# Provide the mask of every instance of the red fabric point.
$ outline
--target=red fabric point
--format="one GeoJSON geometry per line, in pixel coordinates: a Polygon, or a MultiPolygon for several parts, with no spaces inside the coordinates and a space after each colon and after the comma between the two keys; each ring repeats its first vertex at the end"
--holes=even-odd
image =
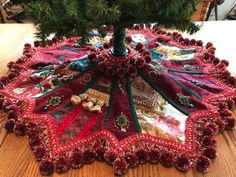
{"type": "Polygon", "coordinates": [[[141,58],[138,58],[135,63],[138,68],[143,68],[145,64],[145,60],[141,58]]]}
{"type": "Polygon", "coordinates": [[[44,147],[40,146],[36,148],[35,148],[34,152],[33,150],[36,159],[38,160],[36,161],[40,161],[46,157],[46,151],[44,147]]]}
{"type": "Polygon", "coordinates": [[[55,160],[55,171],[58,173],[62,173],[67,171],[67,169],[68,171],[70,167],[70,163],[69,159],[65,158],[67,157],[61,156],[59,157],[55,160]]]}
{"type": "Polygon", "coordinates": [[[57,37],[53,37],[52,40],[53,43],[57,43],[59,40],[59,38],[57,37]]]}
{"type": "Polygon", "coordinates": [[[206,47],[207,49],[213,46],[213,43],[209,42],[206,44],[206,47]]]}
{"type": "Polygon", "coordinates": [[[127,163],[130,167],[136,167],[138,164],[138,158],[135,153],[131,152],[130,152],[125,155],[125,159],[127,163]]]}
{"type": "Polygon", "coordinates": [[[0,76],[0,81],[4,84],[6,84],[8,80],[8,77],[6,76],[2,76],[1,78],[0,76]]]}
{"type": "Polygon", "coordinates": [[[150,52],[146,50],[144,51],[143,51],[142,55],[145,56],[150,56],[150,52]]]}
{"type": "Polygon", "coordinates": [[[99,147],[99,149],[98,147],[96,151],[97,157],[96,155],[96,160],[102,162],[106,159],[104,159],[104,154],[106,150],[106,148],[104,147],[99,147]]]}
{"type": "Polygon", "coordinates": [[[230,130],[234,129],[235,125],[235,119],[233,118],[226,118],[225,121],[226,125],[226,129],[229,130],[230,130]]]}
{"type": "MultiPolygon", "coordinates": [[[[24,49],[23,52],[23,54],[30,53],[32,51],[29,49],[24,49]]],[[[22,63],[24,60],[23,59],[19,59],[17,63],[22,63]]]]}
{"type": "Polygon", "coordinates": [[[169,152],[163,152],[160,157],[160,162],[163,166],[168,168],[173,166],[173,154],[169,152]]]}
{"type": "Polygon", "coordinates": [[[74,168],[79,168],[83,166],[83,153],[81,151],[77,150],[76,150],[73,152],[72,153],[70,157],[71,167],[74,168]]]}
{"type": "Polygon", "coordinates": [[[209,136],[204,136],[202,139],[202,145],[206,147],[213,146],[215,146],[216,145],[216,141],[213,137],[209,136]]]}
{"type": "Polygon", "coordinates": [[[217,135],[219,132],[219,128],[217,124],[215,123],[211,123],[207,125],[207,127],[212,129],[213,131],[213,135],[217,135]]]}
{"type": "Polygon", "coordinates": [[[213,64],[216,65],[220,63],[220,59],[216,57],[216,58],[213,59],[213,64]]]}
{"type": "Polygon", "coordinates": [[[177,157],[174,164],[177,169],[182,172],[184,172],[188,171],[191,167],[191,162],[189,158],[190,157],[185,156],[187,155],[182,155],[178,157],[177,157]]]}
{"type": "Polygon", "coordinates": [[[39,47],[40,45],[40,41],[36,40],[35,42],[34,40],[34,47],[39,47]]]}
{"type": "Polygon", "coordinates": [[[149,23],[147,24],[146,25],[147,28],[151,28],[153,26],[149,23]]]}
{"type": "Polygon", "coordinates": [[[9,69],[16,63],[12,61],[8,63],[7,66],[9,69]]]}
{"type": "Polygon", "coordinates": [[[231,76],[227,78],[227,82],[233,86],[236,86],[236,78],[232,76],[231,76]]]}
{"type": "Polygon", "coordinates": [[[96,158],[96,154],[94,150],[87,150],[83,152],[83,162],[87,164],[88,164],[92,163],[95,159],[96,158]]]}
{"type": "Polygon", "coordinates": [[[230,110],[232,110],[235,106],[235,104],[233,100],[231,99],[229,99],[225,102],[227,102],[228,108],[230,110]]]}
{"type": "Polygon", "coordinates": [[[12,72],[8,74],[8,78],[11,80],[16,77],[18,76],[17,73],[12,72]]]}
{"type": "Polygon", "coordinates": [[[178,35],[178,32],[173,32],[173,35],[174,37],[178,35]]]}
{"type": "Polygon", "coordinates": [[[9,106],[5,107],[5,110],[8,112],[13,111],[17,112],[18,110],[18,106],[13,104],[11,105],[7,105],[9,106]]]}
{"type": "Polygon", "coordinates": [[[43,175],[51,175],[54,171],[54,165],[52,161],[48,160],[43,160],[40,162],[39,169],[40,173],[43,175]]]}
{"type": "Polygon", "coordinates": [[[215,159],[217,157],[217,153],[215,148],[213,147],[209,147],[203,151],[203,155],[209,158],[210,159],[215,159]]]}
{"type": "Polygon", "coordinates": [[[196,44],[196,40],[195,39],[191,39],[190,42],[191,45],[195,45],[196,44]]]}
{"type": "Polygon", "coordinates": [[[9,109],[10,107],[7,106],[10,106],[11,104],[10,101],[6,99],[4,99],[3,103],[2,103],[2,107],[5,111],[9,111],[10,109],[9,109]],[[7,108],[8,107],[8,108],[7,108]]]}
{"type": "Polygon", "coordinates": [[[145,56],[144,59],[146,62],[146,63],[150,63],[152,60],[151,56],[145,56]]]}
{"type": "Polygon", "coordinates": [[[223,117],[228,117],[232,115],[231,111],[227,110],[229,109],[225,109],[220,111],[220,115],[223,117]]]}
{"type": "Polygon", "coordinates": [[[14,119],[11,119],[7,120],[4,126],[4,128],[5,128],[7,132],[12,133],[15,125],[15,120],[14,119]]]}
{"type": "Polygon", "coordinates": [[[141,43],[137,43],[135,49],[135,50],[139,51],[143,48],[143,44],[141,43]]]}
{"type": "Polygon", "coordinates": [[[108,43],[104,43],[103,46],[106,50],[107,49],[110,47],[110,44],[108,43]]]}
{"type": "Polygon", "coordinates": [[[53,45],[53,41],[51,40],[47,40],[47,45],[49,46],[53,45]]]}
{"type": "Polygon", "coordinates": [[[95,52],[93,52],[88,55],[88,59],[94,62],[98,61],[97,60],[97,56],[95,52]]]}
{"type": "Polygon", "coordinates": [[[24,123],[19,123],[21,122],[17,123],[16,124],[14,128],[14,131],[16,135],[21,136],[25,135],[26,133],[26,127],[24,123]]]}
{"type": "Polygon", "coordinates": [[[25,53],[24,55],[29,58],[32,58],[32,54],[30,53],[25,53]]]}
{"type": "Polygon", "coordinates": [[[228,109],[228,104],[224,101],[222,101],[218,103],[218,106],[220,110],[228,109]]]}
{"type": "Polygon", "coordinates": [[[196,43],[197,46],[202,46],[203,44],[203,42],[201,40],[197,40],[196,43]]]}
{"type": "Polygon", "coordinates": [[[184,39],[184,44],[189,45],[190,44],[190,40],[187,38],[184,39]]]}
{"type": "Polygon", "coordinates": [[[31,148],[31,149],[35,149],[36,147],[41,145],[41,140],[38,135],[33,136],[29,137],[29,144],[31,148]]]}
{"type": "Polygon", "coordinates": [[[204,156],[200,156],[202,157],[199,157],[196,163],[196,169],[201,172],[208,172],[209,170],[209,168],[211,164],[211,160],[208,158],[204,156]]]}
{"type": "Polygon", "coordinates": [[[161,35],[157,37],[156,40],[161,43],[166,43],[170,41],[172,39],[168,36],[161,35]]]}
{"type": "Polygon", "coordinates": [[[160,154],[161,154],[159,150],[155,149],[154,149],[149,152],[148,153],[148,162],[153,163],[158,163],[160,160],[160,154]]]}
{"type": "Polygon", "coordinates": [[[223,70],[221,73],[221,77],[225,79],[226,79],[231,76],[231,73],[227,70],[223,70]]]}
{"type": "Polygon", "coordinates": [[[113,164],[114,171],[115,175],[124,175],[127,171],[128,166],[125,160],[119,158],[115,160],[113,164]]]}
{"type": "Polygon", "coordinates": [[[134,28],[136,30],[140,30],[141,29],[140,25],[135,25],[134,28]]]}
{"type": "Polygon", "coordinates": [[[214,134],[214,130],[209,127],[205,127],[202,132],[203,135],[206,136],[204,135],[213,136],[214,134]]]}
{"type": "Polygon", "coordinates": [[[221,132],[225,129],[225,125],[226,125],[224,121],[221,119],[217,119],[215,122],[215,123],[218,127],[219,128],[219,132],[221,132]]]}
{"type": "Polygon", "coordinates": [[[221,60],[221,64],[222,62],[225,66],[229,66],[229,61],[224,59],[225,60],[221,60]]]}
{"type": "Polygon", "coordinates": [[[217,68],[222,69],[226,67],[224,63],[220,63],[216,65],[217,68]]]}
{"type": "Polygon", "coordinates": [[[107,163],[112,165],[115,160],[117,157],[117,155],[113,152],[108,150],[108,152],[107,150],[104,154],[104,158],[107,163]]]}
{"type": "Polygon", "coordinates": [[[24,45],[24,48],[30,49],[32,47],[31,44],[27,43],[24,45]]]}
{"type": "Polygon", "coordinates": [[[147,162],[148,156],[148,152],[145,150],[141,150],[143,149],[139,150],[136,152],[136,154],[138,158],[138,162],[141,164],[143,164],[147,162]]]}
{"type": "Polygon", "coordinates": [[[126,39],[126,43],[129,44],[132,42],[132,37],[131,36],[127,36],[126,39]]]}

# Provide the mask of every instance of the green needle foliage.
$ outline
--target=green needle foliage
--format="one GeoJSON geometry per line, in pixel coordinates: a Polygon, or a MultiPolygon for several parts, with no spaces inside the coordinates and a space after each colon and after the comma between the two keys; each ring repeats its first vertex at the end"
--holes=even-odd
{"type": "Polygon", "coordinates": [[[148,23],[157,22],[164,27],[168,28],[177,29],[182,31],[186,30],[191,33],[195,32],[199,28],[190,22],[192,14],[194,11],[194,7],[198,2],[200,0],[12,0],[13,5],[22,3],[26,4],[29,13],[33,18],[38,31],[36,36],[43,40],[51,34],[55,34],[58,36],[83,36],[83,42],[88,40],[90,34],[89,31],[95,28],[100,29],[104,25],[112,25],[117,28],[121,28],[123,29],[131,26],[136,23],[148,23]]]}

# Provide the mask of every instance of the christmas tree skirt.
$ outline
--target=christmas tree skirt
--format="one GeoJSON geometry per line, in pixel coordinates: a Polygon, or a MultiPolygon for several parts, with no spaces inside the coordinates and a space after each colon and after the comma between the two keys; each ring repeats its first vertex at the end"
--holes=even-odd
{"type": "Polygon", "coordinates": [[[16,61],[8,63],[9,71],[8,76],[1,78],[0,87],[0,104],[8,116],[5,127],[8,132],[15,132],[17,136],[27,135],[30,147],[38,162],[41,174],[48,175],[55,171],[59,173],[64,172],[71,168],[78,168],[95,160],[104,161],[113,166],[115,174],[122,175],[131,167],[146,163],[159,163],[166,167],[175,167],[181,171],[186,171],[192,167],[202,172],[208,171],[211,161],[216,158],[216,143],[214,136],[226,129],[234,129],[234,120],[231,113],[236,101],[236,80],[227,70],[228,62],[224,60],[220,61],[215,55],[215,47],[210,43],[203,47],[202,41],[185,39],[178,33],[167,33],[161,30],[154,30],[148,28],[128,30],[126,39],[127,47],[127,55],[120,57],[112,55],[111,43],[112,33],[108,33],[105,38],[94,35],[87,46],[81,46],[78,38],[73,38],[49,41],[50,46],[40,47],[36,41],[34,49],[30,44],[25,44],[23,56],[16,61]]]}

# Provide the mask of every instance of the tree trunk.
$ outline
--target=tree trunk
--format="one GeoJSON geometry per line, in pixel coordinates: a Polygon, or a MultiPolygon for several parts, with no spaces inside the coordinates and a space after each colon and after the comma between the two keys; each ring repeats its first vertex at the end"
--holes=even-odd
{"type": "Polygon", "coordinates": [[[113,43],[113,48],[112,52],[114,56],[125,56],[127,53],[127,49],[125,43],[125,37],[126,35],[125,28],[118,25],[116,25],[113,26],[114,30],[113,43]]]}

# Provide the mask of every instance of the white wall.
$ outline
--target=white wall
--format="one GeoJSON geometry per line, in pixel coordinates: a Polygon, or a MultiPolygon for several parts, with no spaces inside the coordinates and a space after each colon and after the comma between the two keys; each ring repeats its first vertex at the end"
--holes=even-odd
{"type": "MultiPolygon", "coordinates": [[[[225,0],[225,1],[222,5],[218,6],[218,20],[224,20],[226,16],[231,9],[236,3],[236,0],[225,0]]],[[[210,17],[209,20],[215,20],[215,15],[214,17],[215,12],[214,14],[214,9],[213,9],[210,17]]]]}

